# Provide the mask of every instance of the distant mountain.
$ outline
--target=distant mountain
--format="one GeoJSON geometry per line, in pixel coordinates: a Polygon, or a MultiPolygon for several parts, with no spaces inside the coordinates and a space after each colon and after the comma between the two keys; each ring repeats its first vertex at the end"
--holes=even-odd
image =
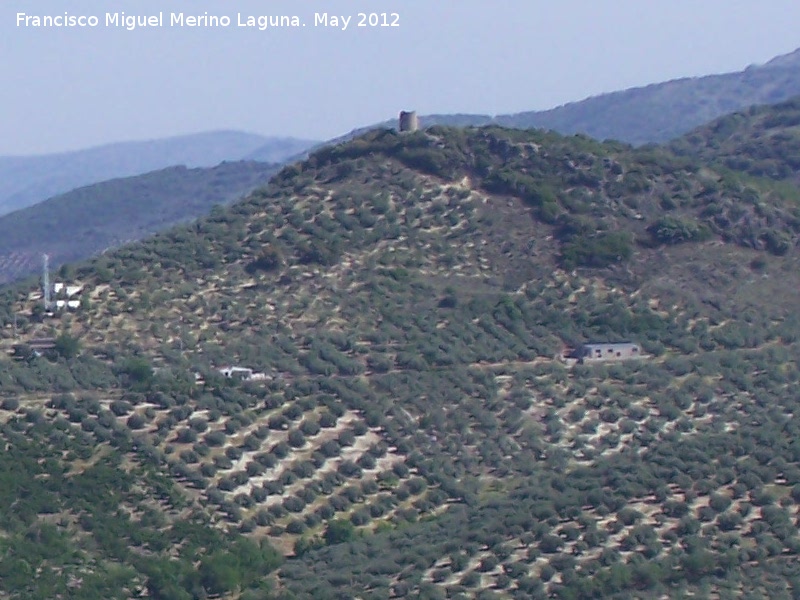
{"type": "Polygon", "coordinates": [[[133,177],[110,180],[77,189],[7,215],[0,217],[0,284],[30,274],[39,268],[41,255],[48,252],[53,266],[90,257],[103,251],[144,237],[169,227],[207,214],[213,206],[228,204],[267,182],[270,176],[277,170],[276,166],[253,161],[221,164],[212,168],[173,167],[133,177]]]}
{"type": "Polygon", "coordinates": [[[545,111],[527,112],[496,117],[495,122],[501,125],[520,128],[547,128],[564,134],[585,133],[597,139],[616,139],[637,145],[653,142],[667,141],[722,115],[755,104],[769,104],[783,101],[800,93],[800,49],[792,53],[778,57],[763,66],[750,66],[743,71],[702,77],[684,78],[597,96],[545,111]]]}
{"type": "Polygon", "coordinates": [[[753,176],[792,180],[796,183],[800,182],[800,96],[775,105],[756,106],[720,118],[673,141],[670,146],[676,153],[709,162],[716,162],[728,168],[746,172],[753,176]]]}
{"type": "Polygon", "coordinates": [[[78,187],[116,178],[136,175],[176,165],[190,167],[211,167],[221,162],[242,160],[252,153],[258,153],[261,162],[279,162],[314,143],[290,138],[275,138],[234,131],[218,131],[147,141],[118,143],[77,151],[38,156],[0,157],[0,215],[23,208],[78,187]]]}
{"type": "MultiPolygon", "coordinates": [[[[599,95],[544,111],[533,111],[493,116],[473,114],[443,115],[424,115],[420,117],[421,128],[435,125],[458,126],[479,126],[492,124],[521,129],[538,128],[551,130],[567,135],[582,133],[600,140],[610,139],[622,141],[635,145],[666,142],[718,117],[754,105],[778,103],[800,94],[800,49],[789,54],[780,56],[763,65],[750,67],[738,72],[680,79],[599,95]]],[[[396,126],[396,118],[372,126],[359,128],[330,142],[342,142],[362,134],[371,129],[396,126]]]]}
{"type": "Polygon", "coordinates": [[[269,142],[257,148],[257,149],[243,157],[243,159],[269,163],[285,162],[298,154],[319,143],[318,141],[302,140],[291,138],[272,138],[269,142]]]}

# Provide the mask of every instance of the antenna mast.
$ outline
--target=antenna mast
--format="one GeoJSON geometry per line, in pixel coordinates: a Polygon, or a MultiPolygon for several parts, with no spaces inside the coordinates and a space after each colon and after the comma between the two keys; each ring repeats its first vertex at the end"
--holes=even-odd
{"type": "Polygon", "coordinates": [[[47,254],[43,254],[43,296],[44,306],[45,310],[50,310],[51,306],[49,274],[49,257],[47,254]]]}

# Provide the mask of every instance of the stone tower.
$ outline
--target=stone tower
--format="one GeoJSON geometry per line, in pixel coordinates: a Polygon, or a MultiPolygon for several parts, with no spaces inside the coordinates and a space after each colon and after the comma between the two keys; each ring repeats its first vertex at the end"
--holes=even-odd
{"type": "Polygon", "coordinates": [[[416,111],[401,111],[399,115],[399,132],[412,132],[419,129],[419,120],[416,111]]]}

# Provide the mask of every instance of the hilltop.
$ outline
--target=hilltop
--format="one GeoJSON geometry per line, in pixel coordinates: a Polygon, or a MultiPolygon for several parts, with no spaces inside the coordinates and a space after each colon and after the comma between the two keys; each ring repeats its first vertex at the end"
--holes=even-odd
{"type": "Polygon", "coordinates": [[[7,282],[40,271],[42,254],[47,253],[54,268],[65,263],[81,260],[206,214],[215,206],[229,204],[266,182],[280,167],[252,162],[226,162],[212,168],[173,167],[133,177],[117,179],[80,188],[29,207],[0,217],[0,282],[7,282]]]}
{"type": "MultiPolygon", "coordinates": [[[[421,115],[421,126],[445,125],[458,126],[481,126],[494,125],[523,129],[548,129],[565,135],[584,134],[599,140],[617,140],[636,145],[667,142],[724,115],[755,105],[780,103],[800,94],[800,50],[777,57],[763,65],[753,65],[741,71],[700,77],[688,77],[597,95],[550,109],[498,115],[467,114],[449,115],[421,115]]],[[[333,141],[340,142],[361,135],[370,129],[392,127],[392,119],[379,124],[358,129],[333,141]]]]}
{"type": "Polygon", "coordinates": [[[661,598],[703,594],[790,597],[798,588],[800,473],[797,450],[798,321],[793,300],[798,280],[798,207],[786,185],[671,152],[536,131],[435,127],[408,135],[382,130],[320,151],[278,173],[269,185],[207,217],[76,266],[72,283],[84,286],[80,310],[46,316],[31,284],[6,289],[2,298],[2,343],[19,358],[2,361],[0,434],[17,452],[0,465],[22,481],[0,500],[4,573],[36,564],[36,579],[0,577],[3,593],[52,598],[81,576],[83,590],[113,580],[106,597],[126,597],[138,589],[155,598],[200,598],[206,593],[278,598],[337,597],[661,598]],[[649,356],[644,360],[568,366],[558,357],[583,342],[635,340],[649,356]],[[73,491],[77,483],[121,490],[107,503],[73,491]],[[219,368],[248,367],[262,375],[247,381],[224,378],[219,368]],[[42,356],[23,347],[45,337],[56,338],[42,356]],[[194,532],[185,546],[179,532],[194,532]]]}
{"type": "Polygon", "coordinates": [[[280,162],[311,146],[314,142],[289,138],[274,138],[234,131],[219,131],[180,136],[148,141],[115,143],[77,151],[37,156],[12,156],[0,157],[0,215],[24,208],[76,188],[111,179],[132,176],[179,165],[190,167],[213,167],[224,161],[255,160],[247,157],[256,152],[262,162],[280,162]]]}

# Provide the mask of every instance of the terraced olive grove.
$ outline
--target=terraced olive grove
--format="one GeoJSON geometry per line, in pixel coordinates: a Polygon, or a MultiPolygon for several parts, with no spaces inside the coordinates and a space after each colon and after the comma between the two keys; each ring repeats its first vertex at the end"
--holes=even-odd
{"type": "Polygon", "coordinates": [[[120,597],[339,598],[530,598],[793,597],[798,591],[800,476],[796,393],[800,326],[792,291],[798,283],[799,210],[789,184],[678,156],[665,148],[638,148],[540,132],[437,127],[405,136],[382,130],[322,151],[278,174],[270,185],[207,218],[74,267],[75,280],[85,287],[80,310],[45,315],[33,282],[4,290],[0,307],[3,347],[53,336],[62,340],[56,348],[5,360],[0,377],[2,436],[9,449],[0,466],[8,482],[23,468],[27,478],[4,489],[0,568],[10,572],[26,561],[38,579],[0,577],[3,592],[15,597],[120,597]],[[562,355],[586,341],[638,342],[648,357],[633,361],[568,365],[562,355]],[[227,379],[218,370],[235,364],[265,374],[258,380],[227,379]],[[110,492],[80,495],[80,485],[110,492]]]}

